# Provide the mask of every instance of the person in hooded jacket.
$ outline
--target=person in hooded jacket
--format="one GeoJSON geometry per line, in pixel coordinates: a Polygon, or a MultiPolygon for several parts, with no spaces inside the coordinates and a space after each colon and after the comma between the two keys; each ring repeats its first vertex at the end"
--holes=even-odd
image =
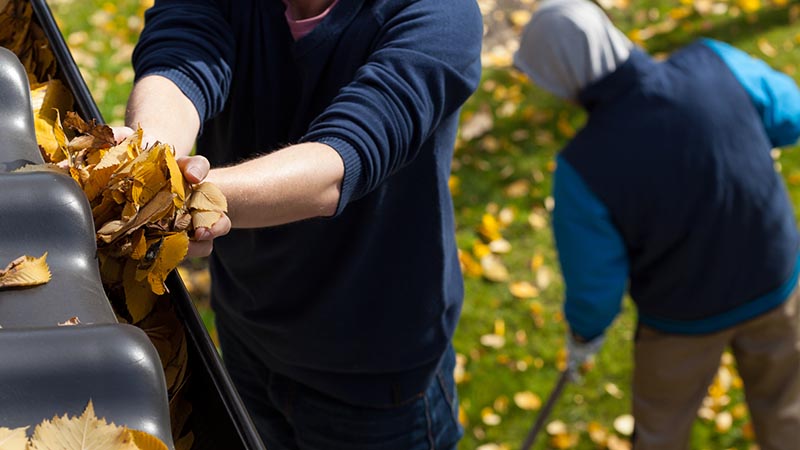
{"type": "Polygon", "coordinates": [[[564,309],[568,325],[569,371],[574,371],[601,348],[606,330],[620,311],[622,297],[627,290],[639,311],[635,340],[633,385],[634,449],[687,449],[693,422],[726,348],[731,348],[741,375],[757,439],[762,450],[795,449],[800,425],[800,316],[798,301],[798,234],[793,208],[771,155],[772,148],[794,144],[800,134],[800,92],[792,79],[724,42],[702,38],[672,53],[668,60],[656,61],[618,30],[599,7],[587,0],[545,0],[523,32],[514,64],[535,84],[564,99],[580,104],[589,113],[586,124],[558,155],[553,188],[553,229],[566,288],[564,309]]]}

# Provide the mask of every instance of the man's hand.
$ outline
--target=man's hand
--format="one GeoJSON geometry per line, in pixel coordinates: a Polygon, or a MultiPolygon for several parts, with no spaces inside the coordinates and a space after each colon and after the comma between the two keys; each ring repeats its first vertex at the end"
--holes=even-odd
{"type": "MultiPolygon", "coordinates": [[[[231,230],[231,222],[229,218],[226,214],[222,214],[221,218],[210,228],[202,227],[195,230],[194,235],[190,237],[189,249],[186,257],[204,257],[209,255],[213,249],[213,240],[218,237],[225,235],[231,230]]],[[[192,184],[196,184],[202,182],[208,174],[210,169],[210,163],[205,157],[201,156],[178,157],[177,162],[183,174],[185,179],[192,184]]]]}
{"type": "Polygon", "coordinates": [[[567,336],[567,344],[568,358],[567,369],[573,381],[581,381],[580,367],[592,359],[602,346],[605,336],[602,334],[590,341],[585,341],[568,331],[567,336]]]}
{"type": "MultiPolygon", "coordinates": [[[[190,236],[190,242],[187,257],[205,257],[209,255],[213,249],[213,239],[227,234],[231,228],[231,222],[228,215],[224,214],[211,228],[203,227],[196,229],[193,236],[190,236]]],[[[185,179],[192,184],[197,184],[203,181],[209,173],[210,167],[210,162],[204,157],[200,156],[178,157],[177,162],[182,172],[185,179]]],[[[128,127],[112,127],[116,141],[120,142],[134,133],[134,130],[128,127]]],[[[147,135],[143,139],[142,146],[145,147],[155,141],[149,141],[145,142],[147,135]]]]}

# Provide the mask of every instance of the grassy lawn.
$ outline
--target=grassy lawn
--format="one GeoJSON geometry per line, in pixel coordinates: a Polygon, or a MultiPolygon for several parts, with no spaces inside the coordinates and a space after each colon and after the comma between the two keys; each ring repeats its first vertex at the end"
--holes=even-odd
{"type": "MultiPolygon", "coordinates": [[[[451,182],[457,216],[457,237],[466,265],[466,299],[455,343],[459,356],[459,390],[466,433],[461,449],[516,449],[536,417],[536,398],[544,402],[563,364],[564,322],[561,313],[562,285],[549,226],[550,186],[555,154],[583,123],[583,113],[530,86],[524,78],[507,67],[510,44],[504,50],[488,49],[482,85],[464,108],[462,133],[456,151],[451,182]],[[494,253],[493,264],[481,266],[480,259],[494,253]]],[[[702,35],[723,39],[765,60],[800,81],[800,2],[745,0],[735,2],[644,0],[631,5],[628,0],[610,0],[609,14],[638,42],[650,52],[660,56],[702,35]]],[[[624,311],[610,331],[605,348],[581,384],[568,386],[549,420],[563,423],[551,426],[552,435],[539,437],[537,448],[626,448],[626,435],[614,428],[615,419],[630,412],[631,335],[635,325],[635,311],[626,299],[624,311]]],[[[59,0],[50,2],[72,51],[107,121],[119,125],[132,78],[130,52],[142,25],[142,13],[151,1],[120,1],[116,2],[59,0]]],[[[749,449],[753,442],[739,379],[731,366],[724,367],[722,376],[710,391],[703,417],[697,421],[692,440],[692,449],[749,449]]],[[[208,280],[199,260],[182,268],[185,279],[210,326],[211,317],[206,305],[208,280]]],[[[800,203],[800,155],[790,149],[775,155],[796,206],[800,203]]],[[[481,1],[485,14],[504,14],[509,26],[518,28],[525,14],[518,11],[495,11],[481,1]]]]}

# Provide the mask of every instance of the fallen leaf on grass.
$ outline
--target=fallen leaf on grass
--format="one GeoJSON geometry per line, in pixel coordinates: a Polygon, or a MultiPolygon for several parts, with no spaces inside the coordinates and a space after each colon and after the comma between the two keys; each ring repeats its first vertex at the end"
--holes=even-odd
{"type": "Polygon", "coordinates": [[[534,393],[529,391],[515,393],[513,398],[515,403],[519,408],[527,411],[531,411],[538,410],[541,406],[542,403],[540,398],[534,393]]]}
{"type": "Polygon", "coordinates": [[[634,428],[634,417],[628,414],[626,414],[618,417],[614,420],[613,425],[615,430],[622,435],[629,436],[633,434],[634,428]]]}
{"type": "Polygon", "coordinates": [[[539,296],[539,290],[529,282],[525,281],[520,282],[514,282],[509,285],[509,289],[512,295],[517,298],[522,299],[526,299],[535,298],[539,296]]]}
{"type": "Polygon", "coordinates": [[[505,282],[509,280],[510,276],[508,270],[500,259],[500,258],[495,255],[490,254],[481,258],[481,265],[484,277],[490,281],[497,282],[505,282]]]}

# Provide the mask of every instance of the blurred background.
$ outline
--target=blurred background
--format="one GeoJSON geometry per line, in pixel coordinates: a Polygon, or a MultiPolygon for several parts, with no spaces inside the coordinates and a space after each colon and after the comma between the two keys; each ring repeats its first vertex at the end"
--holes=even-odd
{"type": "MultiPolygon", "coordinates": [[[[466,430],[460,449],[498,450],[518,448],[565,364],[564,338],[565,328],[561,310],[563,288],[549,227],[550,187],[555,155],[586,119],[581,111],[531,86],[522,74],[509,67],[521,28],[526,24],[536,3],[532,0],[478,0],[485,22],[483,82],[464,108],[450,183],[457,213],[457,236],[465,276],[466,296],[462,318],[454,341],[459,356],[456,374],[461,402],[460,418],[466,430]]],[[[800,1],[782,0],[598,0],[602,7],[637,44],[659,57],[701,36],[725,40],[800,81],[800,1]]],[[[604,349],[580,385],[568,385],[535,448],[628,450],[632,426],[630,407],[631,340],[636,316],[626,298],[624,312],[611,329],[604,349]]],[[[134,77],[129,59],[152,0],[52,0],[48,1],[74,57],[107,122],[122,125],[125,104],[134,77]]],[[[691,449],[756,449],[740,380],[730,355],[726,354],[701,409],[693,432],[691,449]]],[[[203,259],[184,262],[180,272],[214,338],[213,314],[208,307],[209,278],[203,259]]],[[[776,168],[783,174],[796,207],[800,205],[800,148],[773,151],[776,168]]]]}

